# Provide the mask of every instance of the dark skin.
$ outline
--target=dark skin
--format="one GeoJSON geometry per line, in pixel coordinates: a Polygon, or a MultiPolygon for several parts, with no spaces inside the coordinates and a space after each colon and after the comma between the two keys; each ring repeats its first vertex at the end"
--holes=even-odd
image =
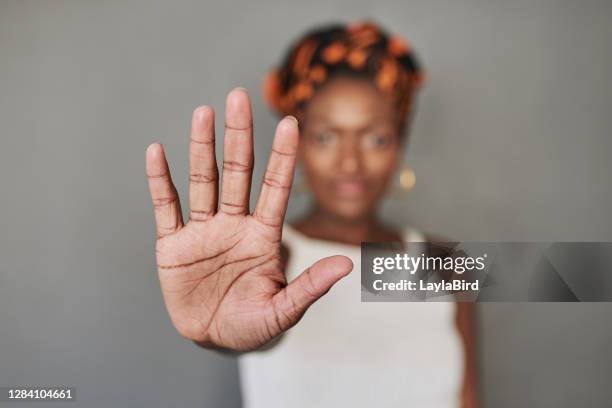
{"type": "MultiPolygon", "coordinates": [[[[390,242],[402,240],[400,233],[379,220],[376,215],[379,206],[397,169],[404,138],[397,124],[398,120],[393,104],[367,81],[351,78],[337,78],[319,90],[308,105],[302,118],[301,141],[298,153],[305,179],[313,198],[312,208],[306,215],[292,223],[293,227],[309,237],[359,246],[361,242],[390,242]]],[[[474,310],[472,303],[457,303],[456,325],[463,342],[466,362],[462,392],[462,408],[477,408],[475,353],[475,333],[474,310]]],[[[440,237],[427,236],[428,241],[443,241],[440,237]]]]}
{"type": "MultiPolygon", "coordinates": [[[[328,292],[333,285],[352,270],[352,261],[340,255],[320,259],[289,283],[284,274],[286,257],[281,244],[281,233],[294,171],[298,156],[314,198],[314,207],[306,216],[294,223],[294,227],[306,235],[320,239],[358,245],[362,241],[401,241],[399,232],[379,222],[374,215],[396,170],[402,144],[393,105],[367,81],[351,79],[335,79],[317,93],[307,107],[300,136],[296,118],[284,117],[278,124],[256,208],[249,208],[253,159],[252,115],[248,94],[242,89],[234,89],[226,99],[224,153],[220,183],[215,153],[214,112],[209,106],[199,107],[193,112],[189,158],[189,221],[183,220],[178,194],[173,184],[163,148],[160,144],[153,144],[147,149],[146,167],[157,227],[156,255],[162,294],[172,323],[181,335],[203,347],[234,352],[252,351],[271,346],[287,330],[297,324],[310,305],[328,292]]],[[[463,396],[464,408],[476,407],[473,364],[473,313],[470,308],[459,306],[458,327],[464,341],[468,361],[463,396]]]]}
{"type": "Polygon", "coordinates": [[[401,240],[399,233],[381,223],[376,217],[376,211],[397,169],[401,150],[402,140],[397,124],[398,120],[393,104],[373,86],[365,80],[339,78],[329,82],[326,86],[319,90],[307,106],[302,122],[301,139],[298,155],[305,179],[313,198],[313,207],[309,213],[294,223],[294,227],[308,236],[321,239],[357,245],[364,241],[384,242],[401,240]]]}
{"type": "Polygon", "coordinates": [[[297,119],[285,116],[278,124],[256,207],[251,209],[249,203],[253,165],[253,131],[250,101],[246,90],[237,88],[228,94],[225,112],[224,152],[220,182],[215,153],[214,111],[208,106],[199,107],[193,113],[189,152],[189,220],[183,220],[180,201],[172,180],[163,147],[157,143],[150,145],[146,153],[146,170],[155,216],[157,234],[156,259],[162,294],[172,323],[181,335],[204,347],[239,352],[255,350],[269,343],[298,322],[311,304],[326,293],[333,285],[352,270],[352,260],[340,255],[329,257],[317,261],[291,282],[287,282],[281,252],[281,233],[296,161],[299,138],[297,119]]]}

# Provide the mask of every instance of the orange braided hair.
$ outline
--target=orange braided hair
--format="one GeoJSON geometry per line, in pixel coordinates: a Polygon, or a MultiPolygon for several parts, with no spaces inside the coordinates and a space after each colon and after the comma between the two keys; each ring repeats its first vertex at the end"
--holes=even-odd
{"type": "Polygon", "coordinates": [[[316,29],[308,33],[292,46],[280,67],[269,72],[264,81],[264,98],[268,105],[280,115],[288,115],[301,116],[306,103],[312,98],[316,89],[324,84],[335,75],[344,73],[361,75],[371,81],[380,91],[390,96],[397,107],[402,127],[410,110],[413,91],[424,83],[424,74],[414,54],[408,44],[398,37],[388,35],[379,27],[373,23],[365,21],[347,25],[336,24],[316,29]]]}

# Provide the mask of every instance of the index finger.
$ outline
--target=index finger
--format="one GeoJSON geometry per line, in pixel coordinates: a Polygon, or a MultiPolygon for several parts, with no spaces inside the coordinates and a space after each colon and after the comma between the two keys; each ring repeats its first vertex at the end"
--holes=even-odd
{"type": "Polygon", "coordinates": [[[264,175],[261,192],[253,216],[266,225],[277,227],[281,226],[286,212],[289,195],[294,175],[299,137],[298,122],[293,116],[287,116],[281,120],[277,126],[271,152],[266,171],[264,175]]]}

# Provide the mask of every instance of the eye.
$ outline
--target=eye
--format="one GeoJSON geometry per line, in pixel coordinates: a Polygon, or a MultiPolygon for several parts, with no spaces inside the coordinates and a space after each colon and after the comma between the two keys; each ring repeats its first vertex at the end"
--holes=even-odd
{"type": "Polygon", "coordinates": [[[327,146],[331,145],[335,142],[336,138],[335,134],[329,131],[321,131],[323,132],[318,132],[314,134],[313,134],[312,138],[311,138],[314,144],[318,146],[327,146]]]}
{"type": "Polygon", "coordinates": [[[393,139],[391,135],[384,133],[375,132],[375,133],[366,134],[363,138],[363,143],[366,148],[377,149],[386,147],[392,143],[393,139]]]}

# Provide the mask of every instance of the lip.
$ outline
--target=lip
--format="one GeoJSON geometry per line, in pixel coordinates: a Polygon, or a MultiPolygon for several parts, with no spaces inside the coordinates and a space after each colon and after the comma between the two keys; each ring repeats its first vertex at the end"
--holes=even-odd
{"type": "Polygon", "coordinates": [[[337,180],[332,183],[332,189],[335,195],[340,198],[351,199],[358,198],[364,195],[367,189],[366,183],[362,180],[354,179],[348,179],[346,180],[337,180]]]}

